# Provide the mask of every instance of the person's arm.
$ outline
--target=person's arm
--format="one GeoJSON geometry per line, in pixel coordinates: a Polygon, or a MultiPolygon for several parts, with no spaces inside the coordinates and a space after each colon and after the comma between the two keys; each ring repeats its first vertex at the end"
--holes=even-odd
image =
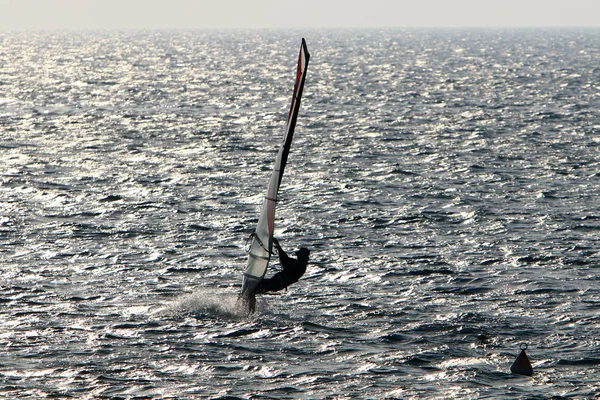
{"type": "Polygon", "coordinates": [[[283,251],[277,239],[273,237],[273,243],[275,246],[278,252],[278,253],[282,253],[283,251]]]}
{"type": "Polygon", "coordinates": [[[273,242],[278,252],[280,263],[283,269],[285,270],[291,263],[290,264],[291,259],[290,258],[281,247],[277,239],[273,237],[273,242]]]}

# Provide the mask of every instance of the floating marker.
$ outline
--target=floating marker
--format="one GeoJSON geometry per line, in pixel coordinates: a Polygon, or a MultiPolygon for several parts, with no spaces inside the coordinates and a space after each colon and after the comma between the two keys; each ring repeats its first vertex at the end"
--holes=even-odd
{"type": "Polygon", "coordinates": [[[520,345],[521,352],[512,364],[510,369],[512,373],[529,376],[533,376],[533,369],[531,364],[525,351],[528,346],[524,343],[520,345]]]}

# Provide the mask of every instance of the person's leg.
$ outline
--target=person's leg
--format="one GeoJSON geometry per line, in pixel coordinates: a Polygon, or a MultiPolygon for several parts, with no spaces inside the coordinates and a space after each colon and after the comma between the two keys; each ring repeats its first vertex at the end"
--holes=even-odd
{"type": "Polygon", "coordinates": [[[274,292],[282,290],[286,288],[291,283],[287,277],[283,272],[279,272],[268,279],[263,279],[260,286],[261,290],[261,293],[269,291],[270,292],[274,292]]]}
{"type": "Polygon", "coordinates": [[[257,293],[261,293],[280,290],[278,289],[277,288],[277,274],[276,274],[271,278],[266,278],[262,280],[259,287],[257,291],[257,293]]]}

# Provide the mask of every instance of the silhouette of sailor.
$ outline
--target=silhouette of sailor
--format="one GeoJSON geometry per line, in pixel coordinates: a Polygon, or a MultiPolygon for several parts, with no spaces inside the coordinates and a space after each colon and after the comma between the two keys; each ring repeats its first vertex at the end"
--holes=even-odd
{"type": "Polygon", "coordinates": [[[273,242],[277,250],[282,270],[273,275],[272,277],[263,279],[252,294],[247,298],[249,310],[252,314],[255,310],[255,306],[256,302],[255,295],[270,292],[276,292],[285,289],[292,284],[296,282],[302,277],[306,270],[309,260],[310,251],[306,248],[302,247],[295,254],[297,258],[295,259],[287,255],[280,245],[277,239],[273,237],[273,242]]]}

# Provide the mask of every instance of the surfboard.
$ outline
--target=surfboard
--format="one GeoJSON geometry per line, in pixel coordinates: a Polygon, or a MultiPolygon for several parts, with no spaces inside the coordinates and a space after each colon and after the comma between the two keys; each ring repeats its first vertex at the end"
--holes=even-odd
{"type": "Polygon", "coordinates": [[[273,238],[275,226],[275,213],[277,201],[277,196],[286,165],[291,146],[299,110],[310,56],[308,52],[306,42],[302,39],[298,60],[293,95],[282,142],[276,157],[256,227],[251,237],[247,265],[243,275],[242,286],[240,297],[247,298],[253,294],[265,275],[273,252],[273,238]]]}

